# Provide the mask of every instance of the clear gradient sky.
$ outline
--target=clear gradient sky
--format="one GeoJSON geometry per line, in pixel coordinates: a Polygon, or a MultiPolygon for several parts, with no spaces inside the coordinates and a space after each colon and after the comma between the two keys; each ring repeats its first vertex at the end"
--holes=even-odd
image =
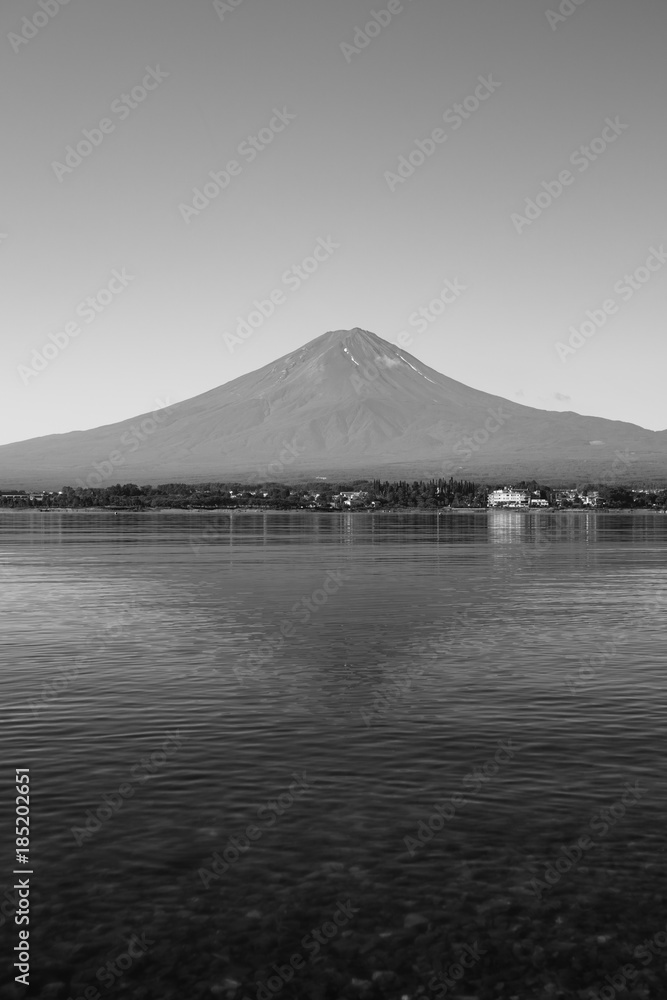
{"type": "Polygon", "coordinates": [[[667,285],[665,169],[667,162],[667,5],[661,0],[366,0],[186,0],[41,0],[4,0],[0,17],[3,150],[0,209],[1,443],[110,423],[196,395],[268,363],[329,330],[359,326],[397,343],[434,368],[464,383],[529,405],[627,420],[655,430],[667,428],[665,292],[667,285]],[[237,344],[224,337],[274,292],[273,313],[237,344]],[[193,212],[194,190],[207,184],[217,197],[193,212]],[[572,341],[570,326],[581,327],[590,309],[600,324],[572,341]],[[97,145],[83,145],[80,165],[65,150],[83,141],[86,128],[97,145]],[[224,191],[208,175],[225,169],[235,160],[224,191]],[[295,271],[318,245],[318,260],[295,271]]]}

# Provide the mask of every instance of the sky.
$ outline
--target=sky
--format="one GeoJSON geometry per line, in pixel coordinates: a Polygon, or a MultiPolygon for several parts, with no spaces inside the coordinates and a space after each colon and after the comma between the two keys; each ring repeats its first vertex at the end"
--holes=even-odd
{"type": "Polygon", "coordinates": [[[141,0],[4,0],[0,14],[4,154],[0,221],[1,443],[108,424],[195,396],[273,361],[330,330],[360,327],[400,345],[429,366],[472,387],[543,409],[576,411],[665,430],[667,227],[665,215],[667,5],[659,0],[374,0],[141,0]]]}

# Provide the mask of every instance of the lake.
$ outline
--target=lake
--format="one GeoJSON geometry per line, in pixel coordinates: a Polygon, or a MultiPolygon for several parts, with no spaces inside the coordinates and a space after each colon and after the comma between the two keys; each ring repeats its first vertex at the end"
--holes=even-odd
{"type": "Polygon", "coordinates": [[[46,998],[288,998],[463,997],[485,1000],[625,996],[664,997],[667,986],[667,677],[667,516],[593,512],[533,513],[497,510],[426,513],[245,512],[137,514],[9,512],[0,513],[0,580],[2,584],[3,858],[1,997],[26,996],[25,987],[13,984],[14,911],[14,769],[30,768],[30,996],[46,998]]]}

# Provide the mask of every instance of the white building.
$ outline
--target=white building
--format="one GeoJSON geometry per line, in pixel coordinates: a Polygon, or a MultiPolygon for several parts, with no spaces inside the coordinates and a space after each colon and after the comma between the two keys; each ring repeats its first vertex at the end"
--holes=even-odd
{"type": "Polygon", "coordinates": [[[530,504],[530,495],[528,491],[515,489],[510,486],[505,488],[489,491],[487,504],[490,507],[504,506],[509,507],[528,507],[530,504]]]}

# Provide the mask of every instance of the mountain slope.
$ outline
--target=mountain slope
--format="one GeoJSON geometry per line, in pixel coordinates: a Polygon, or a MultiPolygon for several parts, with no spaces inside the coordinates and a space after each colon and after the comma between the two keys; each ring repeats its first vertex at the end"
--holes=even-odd
{"type": "Polygon", "coordinates": [[[629,423],[528,407],[468,387],[435,371],[405,351],[367,331],[332,331],[258,370],[167,409],[87,431],[47,436],[0,447],[0,487],[5,488],[60,488],[64,485],[108,485],[118,482],[154,483],[234,479],[288,480],[310,476],[460,476],[493,479],[514,476],[629,480],[644,477],[667,480],[667,431],[654,432],[629,423]]]}

